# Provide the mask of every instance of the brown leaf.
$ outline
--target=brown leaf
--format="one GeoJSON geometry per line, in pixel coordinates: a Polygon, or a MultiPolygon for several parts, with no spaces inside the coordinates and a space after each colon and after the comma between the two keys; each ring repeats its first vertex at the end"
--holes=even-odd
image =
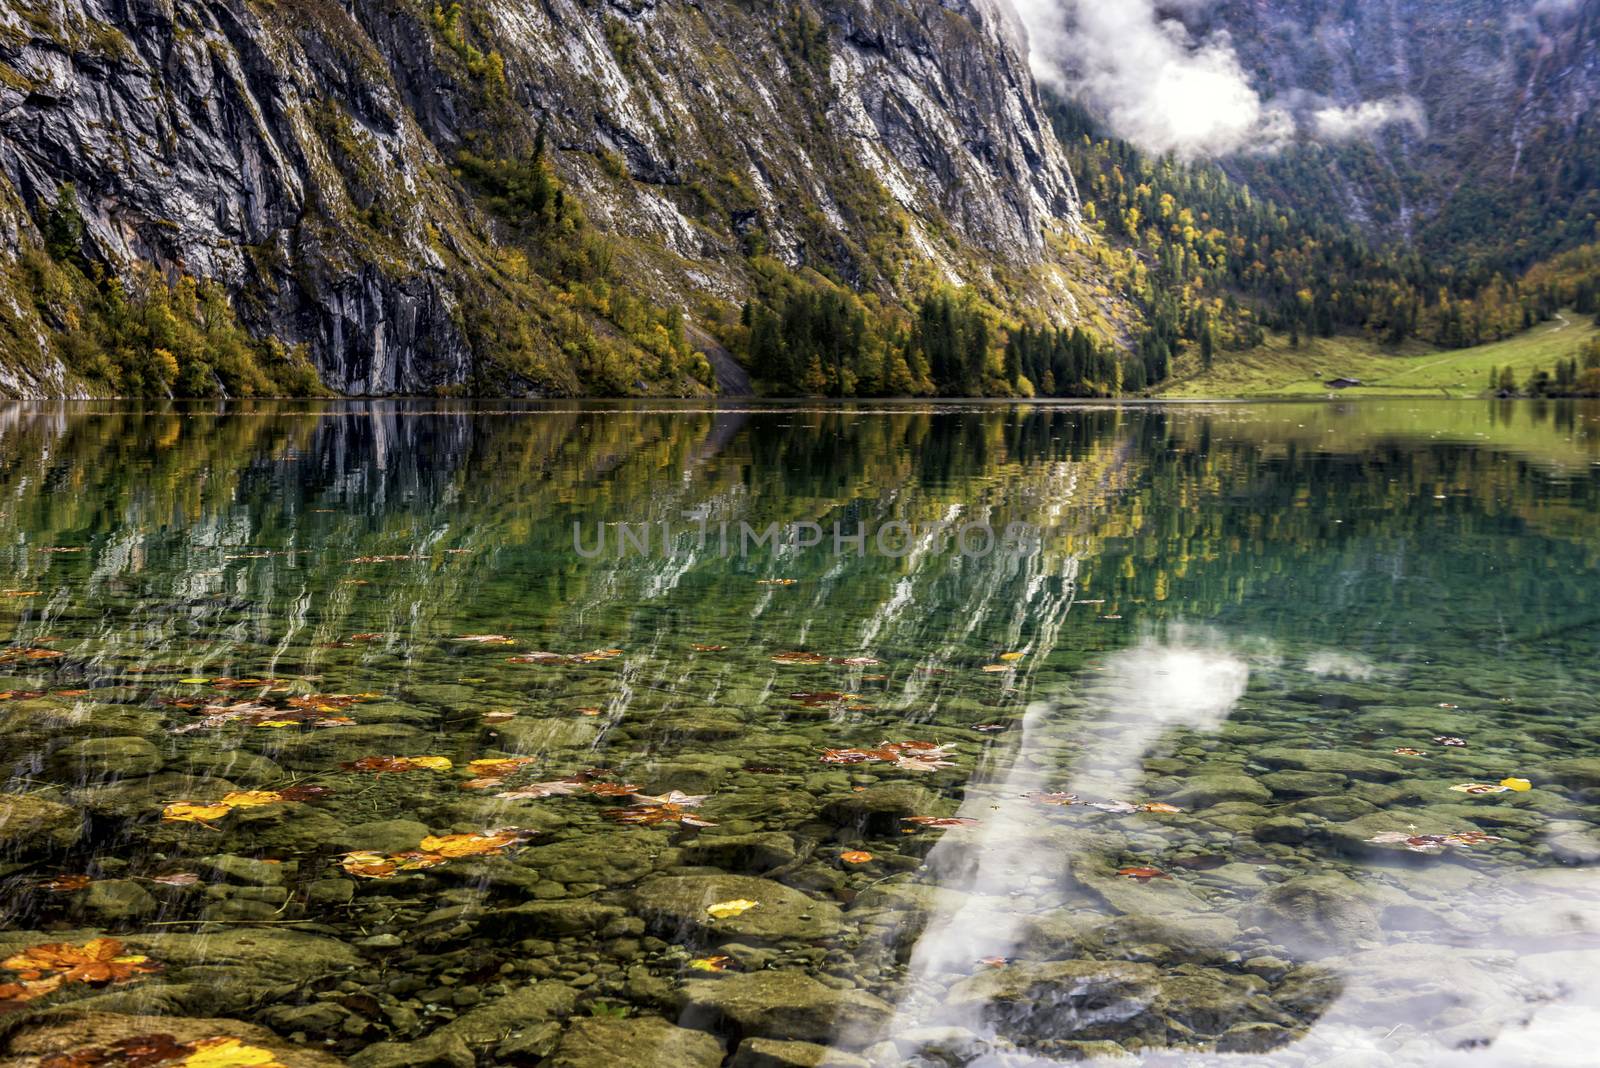
{"type": "Polygon", "coordinates": [[[87,888],[93,881],[90,876],[81,874],[64,874],[42,881],[39,885],[41,889],[57,893],[75,892],[87,888]]]}

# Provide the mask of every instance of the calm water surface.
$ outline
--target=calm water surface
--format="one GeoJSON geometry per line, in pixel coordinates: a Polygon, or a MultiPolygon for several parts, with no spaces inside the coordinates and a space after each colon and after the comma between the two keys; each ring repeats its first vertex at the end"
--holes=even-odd
{"type": "Polygon", "coordinates": [[[62,405],[0,408],[0,732],[1,1022],[17,1064],[179,1064],[233,1037],[281,1065],[614,1065],[890,1065],[1590,1065],[1600,1012],[1600,584],[1600,407],[1566,404],[1407,401],[1333,405],[1046,408],[988,406],[731,408],[376,404],[172,410],[62,405]],[[770,523],[798,537],[755,542],[770,523]]]}

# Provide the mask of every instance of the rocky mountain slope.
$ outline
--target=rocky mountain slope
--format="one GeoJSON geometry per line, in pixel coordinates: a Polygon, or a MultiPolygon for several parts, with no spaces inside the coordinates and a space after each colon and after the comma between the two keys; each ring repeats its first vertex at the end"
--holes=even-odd
{"type": "MultiPolygon", "coordinates": [[[[1094,273],[1071,252],[1078,194],[1039,104],[1014,26],[993,0],[806,0],[778,5],[718,0],[683,5],[640,0],[470,0],[443,8],[414,0],[202,0],[11,0],[0,11],[0,386],[16,395],[113,392],[126,380],[151,393],[185,378],[228,384],[221,357],[177,354],[134,374],[84,354],[104,340],[70,343],[86,297],[56,277],[55,267],[70,262],[85,277],[122,277],[135,317],[152,315],[148,290],[192,278],[219,281],[246,333],[278,342],[251,357],[274,382],[273,362],[310,358],[327,389],[356,394],[470,391],[528,394],[708,391],[714,372],[695,351],[736,311],[762,264],[821,274],[890,302],[908,303],[934,283],[972,285],[997,307],[1073,317],[1094,273]]],[[[121,288],[94,321],[126,327],[121,288]]]]}
{"type": "Polygon", "coordinates": [[[1427,253],[1513,270],[1566,244],[1595,239],[1600,207],[1600,0],[1271,0],[1225,0],[1211,5],[1187,5],[1183,16],[1198,38],[1224,29],[1263,97],[1307,108],[1419,106],[1405,118],[1359,136],[1333,136],[1274,155],[1243,156],[1229,165],[1234,172],[1285,203],[1364,227],[1381,238],[1414,240],[1427,253]]]}

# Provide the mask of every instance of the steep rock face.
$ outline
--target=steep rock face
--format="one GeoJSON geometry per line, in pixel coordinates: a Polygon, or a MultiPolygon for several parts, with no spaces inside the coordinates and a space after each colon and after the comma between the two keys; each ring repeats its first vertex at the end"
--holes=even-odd
{"type": "MultiPolygon", "coordinates": [[[[626,283],[652,302],[689,307],[706,296],[736,301],[748,290],[747,255],[769,252],[792,266],[818,266],[891,299],[906,299],[930,279],[989,285],[1002,303],[1061,311],[1072,304],[1046,230],[1076,221],[1077,197],[1009,25],[992,0],[814,0],[777,6],[726,0],[685,5],[633,0],[470,0],[454,15],[413,0],[291,4],[249,0],[19,0],[0,9],[0,266],[14,288],[18,256],[40,243],[35,225],[70,183],[86,220],[85,256],[119,271],[136,261],[225,283],[251,329],[309,349],[328,387],[347,393],[419,392],[463,386],[522,394],[583,391],[584,370],[551,313],[522,310],[555,302],[554,292],[507,253],[514,238],[455,167],[464,152],[509,155],[545,131],[554,165],[599,228],[611,234],[626,283]],[[518,315],[515,360],[492,334],[518,315]]],[[[58,328],[15,299],[0,304],[9,392],[58,394],[73,387],[45,339],[58,328]]]]}
{"type": "Polygon", "coordinates": [[[1591,239],[1600,157],[1592,147],[1600,137],[1600,0],[1361,0],[1224,0],[1187,17],[1198,34],[1225,28],[1264,96],[1338,107],[1407,97],[1422,104],[1426,128],[1399,121],[1375,136],[1305,154],[1237,161],[1239,172],[1286,202],[1348,217],[1385,236],[1415,237],[1433,251],[1527,240],[1534,229],[1554,231],[1550,242],[1591,239]],[[1313,167],[1328,173],[1308,180],[1313,167]]]}

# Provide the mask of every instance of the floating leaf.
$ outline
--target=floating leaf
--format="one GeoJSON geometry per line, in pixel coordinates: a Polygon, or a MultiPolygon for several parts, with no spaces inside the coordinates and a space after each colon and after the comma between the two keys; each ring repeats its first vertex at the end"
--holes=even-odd
{"type": "Polygon", "coordinates": [[[596,717],[600,715],[602,710],[598,707],[581,707],[574,710],[579,714],[588,717],[596,717]]]}
{"type": "Polygon", "coordinates": [[[1047,793],[1034,793],[1026,795],[1028,799],[1036,803],[1063,807],[1075,805],[1079,803],[1078,795],[1062,792],[1051,792],[1047,793]]]}
{"type": "Polygon", "coordinates": [[[11,590],[0,591],[0,596],[7,598],[28,598],[42,595],[41,591],[11,590]]]}
{"type": "Polygon", "coordinates": [[[842,852],[840,856],[841,861],[851,864],[862,864],[870,862],[874,859],[873,855],[869,852],[857,850],[842,852]]]}
{"type": "Polygon", "coordinates": [[[500,785],[501,781],[523,767],[538,761],[536,757],[512,757],[479,759],[469,763],[466,768],[474,777],[462,786],[468,789],[484,789],[500,785]]]}
{"type": "Polygon", "coordinates": [[[1526,792],[1532,790],[1532,782],[1524,778],[1510,777],[1500,781],[1500,785],[1514,792],[1526,792]]]}
{"type": "Polygon", "coordinates": [[[1426,751],[1420,749],[1409,747],[1398,747],[1393,750],[1394,755],[1416,758],[1422,758],[1427,756],[1426,751]]]}
{"type": "Polygon", "coordinates": [[[422,770],[439,772],[450,771],[454,765],[449,758],[438,756],[404,757],[390,756],[371,756],[361,758],[341,765],[345,770],[384,773],[400,773],[422,770]]]}
{"type": "Polygon", "coordinates": [[[219,803],[199,803],[180,801],[168,803],[163,808],[162,819],[167,822],[190,822],[207,824],[225,817],[231,810],[230,806],[219,803]]]}
{"type": "Polygon", "coordinates": [[[167,822],[190,822],[206,824],[222,818],[234,809],[256,807],[316,799],[333,793],[328,787],[302,786],[279,791],[236,791],[227,793],[219,802],[202,802],[180,801],[167,803],[163,808],[162,819],[167,822]]]}
{"type": "Polygon", "coordinates": [[[877,666],[883,663],[881,660],[867,656],[855,656],[839,659],[835,661],[839,665],[852,667],[877,666]]]}
{"type": "Polygon", "coordinates": [[[1413,834],[1401,831],[1379,833],[1366,841],[1377,844],[1402,844],[1412,851],[1426,853],[1436,853],[1446,846],[1470,847],[1488,842],[1503,841],[1500,837],[1477,832],[1467,832],[1455,834],[1413,834]]]}
{"type": "Polygon", "coordinates": [[[1473,783],[1465,783],[1450,787],[1451,790],[1471,795],[1495,794],[1508,792],[1510,788],[1499,784],[1473,783]]]}
{"type": "Polygon", "coordinates": [[[725,651],[728,647],[725,645],[694,643],[689,647],[696,652],[703,652],[708,653],[725,651]]]}
{"type": "Polygon", "coordinates": [[[666,803],[652,803],[604,810],[604,816],[628,825],[651,826],[669,823],[678,823],[684,826],[699,828],[716,826],[713,822],[703,819],[691,809],[678,804],[666,803]]]}
{"type": "Polygon", "coordinates": [[[534,664],[566,663],[569,659],[566,655],[545,651],[535,651],[507,658],[509,663],[534,664]]]}
{"type": "Polygon", "coordinates": [[[981,822],[975,818],[959,817],[912,816],[902,818],[902,822],[910,823],[918,826],[938,828],[949,828],[975,825],[981,822]]]}
{"type": "Polygon", "coordinates": [[[777,587],[786,587],[796,585],[799,581],[791,578],[779,578],[775,579],[764,579],[756,581],[756,585],[760,586],[777,587]]]}
{"type": "Polygon", "coordinates": [[[739,916],[748,911],[759,906],[759,902],[748,899],[732,899],[707,906],[705,911],[715,919],[725,919],[739,916]]]}
{"type": "Polygon", "coordinates": [[[37,661],[59,659],[65,657],[64,653],[58,651],[40,648],[27,647],[18,649],[8,650],[0,654],[0,663],[6,663],[18,661],[37,661]]]}
{"type": "Polygon", "coordinates": [[[1007,664],[991,664],[982,666],[981,671],[988,673],[997,673],[1006,672],[1012,670],[1011,666],[1007,664]]]}
{"type": "Polygon", "coordinates": [[[820,691],[818,692],[796,692],[789,695],[790,699],[797,701],[808,707],[818,707],[855,700],[860,696],[856,694],[833,691],[820,691]]]}
{"type": "Polygon", "coordinates": [[[688,967],[692,970],[704,972],[717,973],[728,971],[732,963],[732,958],[725,955],[719,955],[693,959],[689,961],[688,967]]]}
{"type": "Polygon", "coordinates": [[[74,892],[87,888],[93,881],[90,876],[81,874],[66,874],[56,876],[43,881],[39,884],[40,888],[52,892],[61,893],[74,892]]]}
{"type": "Polygon", "coordinates": [[[370,851],[358,851],[344,854],[340,859],[341,866],[347,873],[362,878],[388,878],[400,872],[424,870],[459,858],[498,855],[531,837],[534,832],[516,828],[503,828],[474,833],[424,837],[418,849],[392,854],[370,851]]]}
{"type": "Polygon", "coordinates": [[[258,807],[285,802],[285,798],[281,793],[274,791],[236,791],[225,794],[221,803],[231,808],[239,808],[258,807]]]}
{"type": "Polygon", "coordinates": [[[199,1040],[191,1045],[192,1051],[183,1063],[183,1068],[285,1068],[271,1052],[265,1049],[248,1045],[234,1037],[215,1037],[199,1040]]]}
{"type": "Polygon", "coordinates": [[[509,636],[496,634],[473,634],[452,638],[451,640],[458,643],[485,645],[511,645],[516,643],[515,639],[509,636]]]}
{"type": "Polygon", "coordinates": [[[163,885],[179,887],[197,885],[200,881],[199,876],[192,873],[178,872],[149,877],[148,881],[163,885]]]}
{"type": "Polygon", "coordinates": [[[1144,883],[1156,879],[1171,879],[1170,875],[1158,869],[1151,867],[1125,867],[1117,870],[1116,875],[1144,883]]]}
{"type": "Polygon", "coordinates": [[[1184,811],[1180,808],[1167,803],[1157,802],[1150,802],[1136,806],[1138,810],[1146,812],[1157,813],[1180,813],[1184,811]]]}
{"type": "Polygon", "coordinates": [[[1468,743],[1464,740],[1460,738],[1452,736],[1438,736],[1433,738],[1434,743],[1449,747],[1465,747],[1468,743]]]}
{"type": "Polygon", "coordinates": [[[896,743],[883,742],[871,749],[851,748],[825,750],[820,758],[823,763],[847,765],[874,762],[888,762],[909,770],[930,771],[952,766],[952,763],[943,759],[954,744],[939,745],[927,742],[909,741],[896,743]]]}
{"type": "Polygon", "coordinates": [[[512,800],[527,800],[569,795],[585,790],[588,784],[580,778],[538,783],[494,795],[499,799],[512,800]]]}
{"type": "Polygon", "coordinates": [[[1003,731],[1007,729],[1007,724],[986,723],[974,725],[971,729],[984,733],[993,733],[1003,731]]]}
{"type": "Polygon", "coordinates": [[[788,665],[811,665],[824,664],[828,662],[828,657],[812,652],[785,652],[772,655],[769,659],[774,663],[788,665]]]}
{"type": "Polygon", "coordinates": [[[418,556],[409,554],[392,554],[388,555],[370,555],[353,558],[346,562],[352,564],[378,564],[399,562],[422,559],[418,556]]]}
{"type": "Polygon", "coordinates": [[[193,1045],[178,1042],[172,1035],[163,1033],[137,1036],[118,1040],[104,1047],[88,1047],[69,1054],[55,1054],[39,1062],[39,1068],[109,1068],[114,1065],[141,1068],[171,1063],[188,1056],[193,1050],[193,1045]]]}
{"type": "Polygon", "coordinates": [[[206,685],[210,683],[211,679],[204,677],[188,677],[177,680],[180,684],[193,685],[206,685]]]}
{"type": "Polygon", "coordinates": [[[674,805],[684,807],[700,807],[709,795],[688,795],[677,790],[673,790],[666,794],[654,796],[641,794],[635,795],[638,802],[645,805],[674,805]]]}
{"type": "Polygon", "coordinates": [[[81,945],[66,943],[50,943],[34,946],[0,962],[0,967],[18,973],[21,983],[0,984],[0,1000],[27,1001],[50,992],[68,983],[81,982],[97,987],[129,980],[138,975],[160,971],[160,966],[141,955],[123,954],[124,944],[115,938],[95,938],[81,945]]]}
{"type": "Polygon", "coordinates": [[[640,788],[637,784],[625,783],[594,782],[586,784],[585,790],[597,796],[606,797],[617,797],[628,796],[638,793],[640,788]]]}
{"type": "Polygon", "coordinates": [[[986,967],[997,969],[1007,967],[1011,962],[1011,958],[995,956],[997,957],[987,957],[978,959],[978,963],[986,967]]]}
{"type": "Polygon", "coordinates": [[[19,700],[30,700],[45,696],[45,691],[17,690],[0,692],[0,701],[19,700]]]}
{"type": "Polygon", "coordinates": [[[496,724],[505,722],[516,719],[519,714],[509,711],[492,711],[483,714],[482,719],[485,724],[496,724]]]}
{"type": "Polygon", "coordinates": [[[528,837],[530,833],[517,828],[507,828],[473,833],[424,837],[418,846],[423,852],[436,854],[451,859],[462,857],[496,854],[528,837]]]}

